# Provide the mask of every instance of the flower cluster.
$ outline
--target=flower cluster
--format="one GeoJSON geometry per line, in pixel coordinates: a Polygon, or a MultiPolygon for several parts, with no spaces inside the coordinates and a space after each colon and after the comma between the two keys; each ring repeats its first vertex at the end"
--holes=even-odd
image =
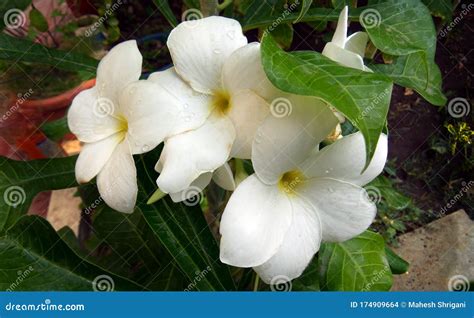
{"type": "MultiPolygon", "coordinates": [[[[213,16],[197,21],[183,22],[172,31],[167,42],[174,66],[164,71],[151,74],[147,80],[140,80],[142,58],[135,41],[128,41],[115,46],[99,64],[95,87],[76,96],[68,114],[70,129],[84,145],[76,165],[76,177],[81,184],[97,177],[98,188],[105,202],[118,211],[129,213],[133,211],[137,196],[137,176],[133,155],[147,152],[164,142],[160,158],[155,167],[159,175],[156,185],[176,202],[186,200],[190,188],[202,190],[213,180],[224,189],[234,191],[224,211],[220,225],[221,262],[240,267],[253,267],[266,283],[281,274],[292,280],[301,274],[319,248],[321,241],[344,241],[362,233],[372,222],[377,209],[362,187],[381,173],[387,157],[387,137],[381,134],[373,159],[366,168],[366,154],[362,135],[357,133],[341,138],[339,123],[344,118],[329,105],[316,97],[294,95],[280,91],[267,79],[261,63],[260,43],[248,43],[238,22],[224,17],[213,16]],[[251,159],[255,171],[236,187],[232,171],[227,163],[232,158],[251,159]],[[287,109],[282,116],[273,108],[282,102],[287,109]],[[328,139],[334,142],[320,150],[319,144],[328,139]]],[[[342,11],[333,40],[324,47],[323,55],[345,66],[368,71],[362,58],[368,39],[365,33],[359,32],[347,37],[347,8],[342,11]]]]}

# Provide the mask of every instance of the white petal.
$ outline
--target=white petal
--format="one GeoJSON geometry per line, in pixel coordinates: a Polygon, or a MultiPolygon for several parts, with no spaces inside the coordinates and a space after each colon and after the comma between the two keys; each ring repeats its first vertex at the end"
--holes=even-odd
{"type": "Polygon", "coordinates": [[[167,43],[175,67],[178,74],[196,90],[203,93],[211,93],[211,91],[221,88],[221,80],[222,68],[225,60],[237,49],[247,44],[247,40],[238,21],[232,19],[216,16],[212,16],[196,21],[187,21],[181,23],[171,31],[167,43]]]}
{"type": "Polygon", "coordinates": [[[361,174],[366,162],[366,157],[365,144],[362,133],[358,132],[347,136],[324,148],[316,154],[306,160],[302,166],[303,173],[310,177],[328,177],[346,181],[357,185],[362,186],[368,183],[378,176],[383,170],[387,158],[388,146],[387,136],[383,133],[379,138],[374,156],[366,170],[361,174]]]}
{"type": "Polygon", "coordinates": [[[127,85],[120,98],[120,102],[124,109],[123,116],[127,119],[128,125],[128,130],[127,137],[130,143],[133,154],[140,154],[152,150],[166,138],[201,126],[205,121],[209,113],[205,98],[186,99],[187,91],[183,91],[175,90],[173,95],[152,81],[138,81],[127,85]],[[185,99],[188,103],[182,103],[185,99]],[[175,97],[178,94],[179,98],[175,97]]]}
{"type": "Polygon", "coordinates": [[[336,62],[344,66],[353,68],[361,70],[364,70],[364,63],[362,57],[357,54],[345,49],[338,46],[333,43],[327,43],[323,50],[322,54],[327,57],[336,62]]]}
{"type": "Polygon", "coordinates": [[[321,224],[318,215],[312,206],[297,198],[292,198],[291,202],[293,210],[293,220],[291,225],[285,236],[283,243],[278,250],[276,254],[263,264],[254,268],[254,269],[266,284],[275,283],[280,280],[291,280],[300,276],[315,254],[319,249],[321,240],[321,224]]]}
{"type": "Polygon", "coordinates": [[[293,169],[303,162],[314,148],[331,133],[338,123],[338,120],[328,106],[317,98],[298,96],[293,95],[285,99],[275,102],[271,105],[272,115],[268,116],[258,130],[252,146],[252,161],[256,173],[262,181],[268,184],[275,184],[283,173],[293,169]]]}
{"type": "Polygon", "coordinates": [[[210,114],[211,108],[211,96],[206,94],[202,94],[195,91],[185,82],[179,76],[176,72],[174,66],[164,71],[152,73],[147,80],[159,85],[157,89],[159,92],[156,97],[159,107],[166,107],[175,111],[177,115],[177,120],[172,126],[172,135],[178,134],[201,126],[210,114]]]}
{"type": "Polygon", "coordinates": [[[136,170],[133,158],[127,141],[125,140],[116,147],[110,158],[98,175],[97,180],[97,184],[99,192],[106,203],[112,208],[120,212],[129,213],[133,212],[135,205],[138,191],[136,170]]]}
{"type": "Polygon", "coordinates": [[[224,165],[215,170],[213,174],[212,179],[217,185],[226,190],[230,191],[234,191],[235,189],[235,182],[234,178],[233,173],[228,163],[225,163],[224,165]]]}
{"type": "Polygon", "coordinates": [[[279,92],[277,88],[274,87],[268,79],[262,67],[260,49],[260,43],[254,42],[238,49],[225,61],[222,74],[223,88],[231,93],[237,93],[242,90],[250,89],[252,90],[265,99],[270,99],[279,92]]]}
{"type": "Polygon", "coordinates": [[[165,193],[170,193],[182,191],[190,186],[191,182],[204,172],[212,172],[223,164],[228,160],[232,144],[235,138],[235,130],[231,121],[227,117],[211,114],[205,124],[198,129],[174,136],[166,140],[159,163],[162,165],[162,171],[157,180],[158,187],[165,193]]]}
{"type": "MultiPolygon", "coordinates": [[[[200,195],[203,190],[207,187],[211,180],[213,174],[211,172],[207,172],[202,174],[196,179],[191,183],[190,187],[182,191],[169,194],[173,202],[179,202],[187,200],[190,200],[196,196],[200,195]]],[[[197,201],[192,200],[191,202],[196,202],[197,201]]]]}
{"type": "Polygon", "coordinates": [[[250,90],[244,90],[232,96],[231,101],[232,106],[228,116],[232,121],[236,130],[236,139],[232,147],[231,157],[246,159],[251,159],[252,145],[257,130],[269,113],[269,105],[265,100],[250,90]]]}
{"type": "Polygon", "coordinates": [[[352,238],[364,232],[370,225],[375,217],[377,210],[375,204],[371,201],[363,188],[343,181],[327,178],[312,178],[301,184],[296,190],[298,194],[311,203],[318,213],[322,224],[322,237],[323,241],[341,242],[352,238]]]}
{"type": "Polygon", "coordinates": [[[135,40],[130,40],[121,43],[112,48],[102,60],[99,64],[97,72],[96,86],[101,97],[110,99],[113,103],[117,102],[122,91],[126,85],[139,79],[141,74],[142,66],[142,58],[135,40]]]}
{"type": "Polygon", "coordinates": [[[348,37],[344,48],[362,57],[362,59],[365,55],[365,51],[367,44],[368,40],[368,36],[367,33],[363,32],[357,32],[348,37]]]}
{"type": "Polygon", "coordinates": [[[280,192],[277,186],[269,186],[262,183],[255,175],[251,175],[240,184],[232,195],[223,213],[220,225],[221,240],[220,245],[220,258],[223,263],[239,267],[251,267],[261,265],[273,256],[281,245],[292,221],[292,209],[288,197],[280,192]]]}
{"type": "Polygon", "coordinates": [[[75,165],[75,173],[78,183],[87,183],[97,175],[109,159],[117,146],[121,140],[121,136],[117,134],[96,142],[84,144],[75,165]]]}
{"type": "Polygon", "coordinates": [[[338,19],[338,21],[336,29],[331,42],[340,47],[343,48],[347,38],[348,18],[348,8],[346,5],[343,10],[342,10],[338,19]]]}
{"type": "Polygon", "coordinates": [[[99,101],[96,88],[95,87],[81,92],[75,97],[70,107],[67,115],[68,125],[72,133],[74,133],[79,140],[83,142],[95,142],[101,140],[110,136],[118,131],[118,121],[112,116],[105,112],[101,112],[98,102],[99,101]]]}

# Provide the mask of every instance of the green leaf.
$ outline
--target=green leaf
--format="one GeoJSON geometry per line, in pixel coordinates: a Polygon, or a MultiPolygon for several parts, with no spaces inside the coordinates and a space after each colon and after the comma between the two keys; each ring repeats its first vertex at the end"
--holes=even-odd
{"type": "Polygon", "coordinates": [[[310,8],[312,4],[313,1],[311,0],[302,0],[302,3],[301,10],[298,17],[297,18],[294,22],[295,23],[300,22],[302,19],[306,14],[310,8]]]}
{"type": "Polygon", "coordinates": [[[109,284],[106,286],[113,286],[113,290],[142,290],[141,286],[123,278],[112,274],[80,258],[58,235],[46,220],[37,216],[24,216],[11,228],[7,231],[6,235],[0,238],[0,290],[30,290],[87,291],[94,290],[94,281],[109,284]]]}
{"type": "Polygon", "coordinates": [[[419,51],[408,55],[396,57],[392,64],[376,64],[370,65],[370,68],[375,71],[389,76],[394,82],[402,86],[411,88],[416,91],[428,101],[434,105],[440,106],[445,105],[447,100],[441,89],[442,80],[440,71],[437,65],[433,62],[427,62],[426,52],[419,51]]]}
{"type": "Polygon", "coordinates": [[[95,74],[98,63],[98,61],[88,56],[76,53],[47,48],[39,44],[33,43],[30,41],[9,36],[5,34],[0,34],[0,59],[7,60],[11,60],[17,62],[27,62],[51,65],[56,68],[71,71],[81,71],[95,74]]]}
{"type": "MultiPolygon", "coordinates": [[[[285,49],[286,49],[290,48],[293,41],[294,32],[292,24],[288,24],[284,23],[286,24],[280,24],[271,31],[271,33],[273,37],[279,45],[285,49]]],[[[265,32],[265,30],[262,31],[265,32]]]]}
{"type": "Polygon", "coordinates": [[[385,253],[385,244],[383,238],[377,233],[367,231],[350,240],[340,243],[322,243],[319,253],[320,286],[322,290],[341,291],[386,291],[390,289],[392,284],[392,274],[385,253]]]}
{"type": "Polygon", "coordinates": [[[388,262],[390,267],[393,274],[402,274],[406,273],[409,269],[409,263],[402,258],[398,255],[391,249],[388,247],[386,247],[385,250],[388,262]]]}
{"type": "Polygon", "coordinates": [[[26,21],[26,15],[22,11],[24,10],[31,4],[32,0],[2,0],[0,4],[0,30],[3,30],[6,24],[13,27],[18,26],[16,27],[21,27],[26,21]]]}
{"type": "Polygon", "coordinates": [[[182,203],[178,204],[171,201],[169,197],[161,199],[157,203],[150,205],[146,204],[150,195],[156,190],[156,176],[151,176],[146,170],[155,165],[159,156],[159,151],[155,150],[140,157],[138,164],[140,167],[138,171],[139,189],[138,208],[144,216],[147,222],[159,239],[161,243],[172,256],[183,273],[188,277],[188,289],[205,290],[234,290],[235,288],[228,266],[220,262],[217,243],[210,230],[202,211],[197,203],[193,206],[188,206],[182,203]]]}
{"type": "Polygon", "coordinates": [[[374,45],[383,52],[392,55],[405,55],[419,51],[425,51],[430,58],[434,56],[436,45],[436,33],[433,21],[429,10],[418,0],[388,0],[366,8],[360,13],[360,22],[365,29],[374,45]]]}
{"type": "Polygon", "coordinates": [[[178,23],[178,22],[171,9],[167,0],[153,0],[153,1],[155,5],[159,10],[168,22],[172,27],[176,27],[178,23]]]}
{"type": "Polygon", "coordinates": [[[30,12],[29,16],[31,24],[34,28],[40,32],[47,32],[49,28],[47,20],[41,12],[35,8],[33,8],[30,12]]]}
{"type": "Polygon", "coordinates": [[[74,170],[76,157],[71,157],[55,159],[45,159],[30,161],[15,161],[0,156],[0,233],[15,223],[17,219],[26,213],[34,197],[41,191],[61,189],[76,186],[76,182],[74,170]]]}
{"type": "Polygon", "coordinates": [[[315,96],[330,104],[342,113],[363,133],[367,151],[367,165],[373,156],[378,139],[385,125],[393,84],[386,76],[344,67],[316,52],[299,52],[287,53],[281,50],[271,36],[266,36],[262,41],[262,63],[267,76],[276,87],[284,91],[301,95],[315,96]]]}
{"type": "Polygon", "coordinates": [[[410,198],[406,196],[395,188],[393,181],[390,179],[382,175],[380,175],[366,186],[369,192],[376,192],[372,194],[376,196],[374,199],[376,202],[381,197],[386,203],[390,208],[398,210],[403,210],[409,207],[412,202],[410,198]]]}
{"type": "Polygon", "coordinates": [[[319,281],[319,277],[318,258],[315,256],[311,262],[305,270],[301,276],[292,281],[292,291],[320,291],[319,281]]]}
{"type": "Polygon", "coordinates": [[[66,134],[70,133],[70,131],[67,122],[67,118],[66,116],[64,117],[53,121],[47,122],[46,122],[40,126],[41,131],[50,139],[57,142],[58,141],[62,139],[66,134]]]}

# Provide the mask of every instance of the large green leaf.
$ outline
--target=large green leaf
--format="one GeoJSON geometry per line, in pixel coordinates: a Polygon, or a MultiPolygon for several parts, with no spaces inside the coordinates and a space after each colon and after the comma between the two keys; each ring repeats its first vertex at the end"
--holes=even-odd
{"type": "Polygon", "coordinates": [[[153,1],[156,6],[166,19],[171,26],[174,27],[178,24],[178,22],[171,9],[167,0],[153,0],[153,1]]]}
{"type": "Polygon", "coordinates": [[[24,10],[31,4],[32,0],[2,0],[0,4],[0,31],[5,27],[5,23],[11,25],[20,27],[24,23],[26,22],[26,15],[22,11],[24,10]]]}
{"type": "Polygon", "coordinates": [[[378,64],[370,65],[371,69],[389,76],[394,82],[402,86],[412,88],[432,104],[440,106],[445,105],[447,100],[442,91],[441,86],[442,82],[441,73],[438,67],[435,63],[427,61],[426,54],[423,50],[407,55],[396,57],[392,64],[378,64]]]}
{"type": "Polygon", "coordinates": [[[422,0],[424,4],[428,7],[432,14],[433,15],[439,17],[444,21],[442,22],[447,22],[451,21],[454,8],[453,7],[453,0],[422,0]]]}
{"type": "Polygon", "coordinates": [[[221,263],[219,259],[219,252],[217,243],[210,230],[199,204],[193,206],[173,203],[168,197],[150,205],[145,204],[149,197],[156,189],[156,177],[149,174],[147,170],[154,166],[158,159],[159,151],[155,150],[141,157],[138,163],[139,167],[138,172],[139,187],[140,191],[138,208],[143,214],[146,220],[163,245],[172,256],[181,270],[188,278],[189,289],[204,290],[231,290],[235,288],[228,266],[221,263]]]}
{"type": "Polygon", "coordinates": [[[113,274],[82,259],[62,240],[46,220],[37,216],[24,216],[0,238],[0,290],[29,290],[90,291],[96,289],[100,290],[105,289],[110,290],[113,285],[113,290],[142,290],[142,287],[128,280],[113,274]]]}
{"type": "Polygon", "coordinates": [[[88,56],[76,53],[47,48],[39,44],[33,43],[30,41],[9,36],[5,34],[0,34],[0,59],[7,60],[11,60],[17,62],[27,62],[51,65],[56,68],[71,71],[80,71],[95,74],[98,63],[98,61],[88,56]]]}
{"type": "Polygon", "coordinates": [[[292,281],[292,290],[297,291],[320,291],[319,280],[319,276],[318,259],[316,255],[311,262],[305,270],[301,276],[292,281]]]}
{"type": "Polygon", "coordinates": [[[423,51],[427,53],[429,58],[433,57],[436,46],[436,33],[433,21],[429,11],[420,0],[387,0],[371,6],[364,8],[360,15],[360,22],[365,28],[371,40],[378,49],[385,53],[393,55],[405,55],[419,51],[423,51]]]}
{"type": "Polygon", "coordinates": [[[377,233],[367,231],[350,240],[340,243],[323,243],[320,248],[319,255],[320,285],[322,290],[341,291],[385,291],[390,289],[392,284],[392,274],[385,253],[385,244],[383,238],[377,233]]]}
{"type": "Polygon", "coordinates": [[[363,133],[366,145],[368,164],[373,155],[379,136],[385,125],[393,84],[386,76],[344,67],[316,52],[299,52],[287,53],[280,49],[271,36],[265,36],[262,42],[262,61],[265,72],[272,83],[281,90],[295,94],[315,96],[330,104],[342,113],[363,133]]]}
{"type": "Polygon", "coordinates": [[[311,0],[302,0],[301,9],[301,10],[297,19],[293,22],[296,23],[302,20],[302,19],[307,13],[311,6],[313,1],[311,0]]]}
{"type": "Polygon", "coordinates": [[[0,157],[0,233],[5,230],[15,222],[18,218],[26,213],[34,197],[41,191],[61,189],[72,187],[76,185],[74,170],[76,157],[71,157],[55,159],[45,159],[30,161],[16,161],[0,157]]]}
{"type": "Polygon", "coordinates": [[[407,272],[409,268],[409,263],[402,258],[398,255],[391,249],[387,247],[386,246],[385,250],[388,262],[390,267],[393,274],[403,274],[407,272]]]}

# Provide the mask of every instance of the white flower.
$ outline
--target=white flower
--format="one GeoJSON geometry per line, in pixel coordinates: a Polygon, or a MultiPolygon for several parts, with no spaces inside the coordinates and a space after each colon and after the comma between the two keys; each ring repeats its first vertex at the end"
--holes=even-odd
{"type": "Polygon", "coordinates": [[[363,59],[368,39],[367,33],[363,32],[357,32],[348,37],[347,38],[348,16],[348,7],[346,6],[341,12],[336,29],[331,42],[327,43],[323,50],[322,54],[335,61],[345,66],[367,71],[371,71],[364,64],[363,59]]]}
{"type": "Polygon", "coordinates": [[[319,151],[315,151],[310,157],[303,161],[294,157],[291,152],[284,152],[295,165],[283,173],[276,164],[272,170],[275,182],[271,184],[265,184],[256,175],[252,175],[240,184],[232,195],[223,214],[220,226],[221,239],[220,246],[220,257],[222,262],[239,267],[253,267],[263,280],[268,283],[276,276],[283,275],[291,279],[299,277],[319,248],[321,240],[335,242],[345,241],[361,233],[368,228],[376,215],[376,207],[362,187],[382,172],[387,156],[387,138],[384,134],[380,136],[375,155],[367,169],[361,174],[364,166],[366,155],[363,136],[360,132],[341,139],[319,151]]]}
{"type": "Polygon", "coordinates": [[[197,24],[193,21],[183,22],[172,31],[167,42],[174,64],[172,69],[152,74],[148,80],[158,86],[157,90],[168,92],[173,98],[161,101],[159,105],[168,104],[179,105],[189,113],[188,121],[197,116],[205,119],[200,126],[167,138],[156,170],[161,172],[157,180],[158,186],[163,193],[172,193],[175,199],[180,197],[179,193],[189,188],[198,177],[205,181],[218,168],[224,165],[230,157],[249,158],[256,129],[270,111],[265,98],[273,89],[264,72],[260,60],[260,45],[256,43],[248,44],[240,25],[236,20],[214,16],[200,20],[197,24]],[[193,22],[193,28],[187,27],[193,22]]]}
{"type": "Polygon", "coordinates": [[[87,183],[97,175],[97,186],[102,197],[109,206],[119,211],[129,213],[133,211],[137,196],[136,169],[132,155],[144,153],[153,149],[167,137],[200,126],[205,119],[197,116],[188,121],[183,120],[188,115],[173,103],[159,104],[165,99],[171,100],[168,92],[158,92],[154,83],[139,80],[142,66],[142,58],[135,41],[128,41],[115,46],[99,63],[95,87],[82,92],[74,99],[68,114],[68,123],[71,130],[84,145],[76,163],[76,177],[79,183],[87,183]]]}

